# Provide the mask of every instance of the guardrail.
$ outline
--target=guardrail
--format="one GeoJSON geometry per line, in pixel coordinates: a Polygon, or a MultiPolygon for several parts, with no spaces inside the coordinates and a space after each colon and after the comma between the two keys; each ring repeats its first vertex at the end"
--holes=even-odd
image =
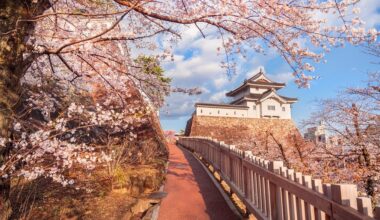
{"type": "Polygon", "coordinates": [[[238,149],[233,145],[228,145],[211,138],[199,137],[181,137],[178,141],[179,144],[195,152],[201,156],[217,171],[222,178],[245,205],[248,211],[254,215],[257,219],[268,220],[266,219],[279,220],[294,220],[313,219],[321,220],[340,219],[349,220],[380,219],[380,207],[372,208],[370,197],[358,197],[357,186],[352,184],[332,184],[324,183],[319,179],[314,179],[310,176],[295,171],[284,166],[282,161],[269,161],[254,156],[251,151],[243,151],[238,149]]]}

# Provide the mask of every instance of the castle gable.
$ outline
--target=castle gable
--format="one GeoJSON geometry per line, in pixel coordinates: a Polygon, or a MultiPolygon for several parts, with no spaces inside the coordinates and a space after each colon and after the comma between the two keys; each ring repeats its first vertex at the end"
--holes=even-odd
{"type": "Polygon", "coordinates": [[[270,79],[260,70],[261,71],[247,80],[243,81],[245,82],[237,88],[227,93],[226,92],[226,96],[232,97],[236,97],[240,98],[245,92],[249,90],[249,93],[256,93],[254,89],[260,90],[262,94],[268,90],[273,89],[277,90],[282,88],[285,87],[285,83],[283,83],[275,82],[270,79]]]}
{"type": "Polygon", "coordinates": [[[260,97],[259,101],[262,102],[270,98],[278,100],[281,103],[287,103],[287,100],[284,99],[276,93],[274,89],[272,89],[266,92],[267,93],[262,94],[261,99],[260,97]]]}
{"type": "Polygon", "coordinates": [[[257,82],[268,83],[273,83],[273,81],[268,78],[262,71],[260,68],[260,72],[255,75],[246,81],[253,83],[257,82]]]}

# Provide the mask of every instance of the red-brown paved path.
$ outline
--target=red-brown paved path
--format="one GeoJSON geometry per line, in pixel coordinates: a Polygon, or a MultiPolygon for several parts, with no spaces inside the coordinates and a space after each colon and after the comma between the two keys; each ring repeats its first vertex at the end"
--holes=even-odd
{"type": "Polygon", "coordinates": [[[169,152],[170,150],[168,171],[164,191],[169,194],[163,199],[159,212],[159,220],[182,220],[186,219],[191,220],[202,220],[206,219],[225,220],[230,220],[239,219],[230,209],[220,193],[198,161],[188,152],[179,148],[173,144],[169,144],[169,152]]]}

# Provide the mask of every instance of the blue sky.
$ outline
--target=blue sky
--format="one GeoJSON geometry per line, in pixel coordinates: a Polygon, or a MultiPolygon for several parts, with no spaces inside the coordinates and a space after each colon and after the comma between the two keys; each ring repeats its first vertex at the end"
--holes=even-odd
{"type": "MultiPolygon", "coordinates": [[[[368,71],[379,70],[379,65],[371,64],[376,58],[364,53],[364,48],[347,45],[343,48],[334,48],[325,57],[327,63],[315,64],[316,69],[313,74],[321,77],[311,83],[311,88],[307,89],[298,88],[294,83],[289,66],[278,56],[275,51],[269,50],[266,55],[250,52],[246,60],[240,59],[237,68],[237,74],[232,77],[228,77],[224,69],[220,68],[220,62],[223,57],[216,55],[216,49],[221,43],[212,33],[204,39],[200,36],[199,30],[191,26],[183,31],[182,39],[174,49],[174,62],[164,65],[167,75],[173,79],[173,85],[186,88],[199,87],[204,91],[202,95],[196,96],[190,96],[182,94],[172,94],[167,98],[166,105],[160,110],[160,117],[162,125],[165,130],[179,130],[184,128],[194,109],[195,102],[204,102],[219,103],[228,102],[224,93],[240,85],[244,79],[256,73],[261,67],[273,81],[286,82],[288,87],[280,90],[280,94],[292,97],[296,97],[300,100],[293,106],[292,116],[297,125],[303,120],[308,118],[316,107],[316,100],[334,97],[340,91],[349,86],[364,86],[368,71]]],[[[361,7],[362,19],[366,22],[366,26],[379,28],[380,20],[380,0],[362,0],[361,7]]]]}

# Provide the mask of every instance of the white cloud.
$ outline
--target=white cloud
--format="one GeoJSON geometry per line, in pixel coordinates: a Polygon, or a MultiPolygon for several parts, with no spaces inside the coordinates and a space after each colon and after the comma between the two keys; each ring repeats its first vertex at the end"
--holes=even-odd
{"type": "Polygon", "coordinates": [[[273,74],[268,74],[268,78],[270,78],[272,80],[276,82],[287,83],[292,80],[294,79],[294,77],[292,73],[290,72],[281,72],[283,73],[273,74]]]}
{"type": "Polygon", "coordinates": [[[363,0],[358,3],[358,7],[361,9],[361,13],[358,15],[360,15],[362,20],[366,22],[365,26],[368,28],[372,28],[376,26],[376,25],[380,25],[380,12],[379,14],[380,6],[380,1],[378,0],[363,0]]]}
{"type": "Polygon", "coordinates": [[[225,77],[222,77],[215,79],[213,83],[214,83],[215,87],[219,89],[220,88],[221,88],[230,82],[230,80],[226,77],[228,76],[223,76],[225,77]]]}
{"type": "Polygon", "coordinates": [[[235,78],[230,79],[226,74],[226,70],[221,67],[221,62],[224,57],[217,54],[217,48],[222,46],[221,40],[217,38],[213,32],[209,30],[205,31],[206,38],[202,37],[198,29],[194,25],[185,30],[182,35],[182,41],[175,47],[174,62],[166,64],[164,67],[166,70],[166,74],[173,79],[173,86],[186,88],[201,87],[203,92],[201,95],[195,96],[190,96],[183,94],[173,94],[167,98],[166,103],[169,104],[161,109],[161,116],[166,117],[178,117],[191,114],[194,110],[194,104],[197,102],[206,102],[219,103],[224,100],[226,91],[224,87],[233,81],[235,78]]]}
{"type": "Polygon", "coordinates": [[[218,92],[212,95],[209,100],[214,103],[221,103],[226,100],[226,95],[225,95],[227,91],[225,90],[218,92]]]}
{"type": "Polygon", "coordinates": [[[223,58],[217,55],[217,48],[222,45],[221,40],[212,35],[205,39],[197,35],[196,32],[200,32],[195,28],[191,28],[185,31],[184,38],[184,43],[181,42],[179,46],[175,51],[174,62],[164,66],[166,70],[167,75],[173,79],[173,83],[175,86],[188,87],[193,87],[198,86],[209,87],[211,86],[217,89],[225,85],[228,81],[225,70],[221,67],[220,63],[223,58]],[[190,37],[194,37],[193,41],[190,40],[190,37]],[[195,51],[197,53],[191,53],[195,51]]]}
{"type": "Polygon", "coordinates": [[[246,79],[248,79],[258,73],[260,70],[268,76],[268,78],[276,82],[279,82],[286,83],[294,79],[294,77],[291,72],[270,73],[267,73],[264,66],[260,65],[255,68],[247,73],[246,75],[246,79]]]}
{"type": "Polygon", "coordinates": [[[185,116],[190,116],[195,109],[194,107],[195,103],[199,102],[214,103],[224,103],[228,101],[228,98],[225,96],[226,90],[218,91],[211,92],[204,88],[201,88],[203,92],[201,95],[196,95],[192,96],[180,93],[173,93],[167,98],[165,106],[161,108],[160,112],[160,116],[165,118],[169,118],[185,116]]]}
{"type": "Polygon", "coordinates": [[[195,41],[202,37],[200,32],[196,26],[194,25],[191,25],[187,26],[181,26],[180,30],[179,30],[181,33],[181,38],[177,45],[176,46],[176,50],[184,50],[188,49],[189,45],[190,45],[195,41]]]}
{"type": "MultiPolygon", "coordinates": [[[[360,12],[359,16],[365,23],[364,27],[368,29],[373,28],[377,25],[380,25],[380,15],[379,11],[380,7],[380,1],[378,0],[362,0],[354,7],[356,8],[360,8],[361,14],[360,12]]],[[[327,21],[326,25],[333,26],[338,25],[342,25],[342,19],[340,18],[338,13],[332,14],[334,13],[329,13],[327,14],[319,12],[315,12],[314,17],[317,19],[327,19],[327,21]]],[[[345,19],[349,20],[355,17],[357,15],[352,15],[351,10],[349,10],[345,19]]]]}
{"type": "Polygon", "coordinates": [[[194,109],[194,105],[197,99],[194,99],[194,97],[183,94],[178,93],[174,93],[169,96],[166,101],[167,105],[160,109],[160,116],[169,117],[177,117],[186,115],[190,115],[194,109]]]}
{"type": "Polygon", "coordinates": [[[250,71],[246,74],[246,78],[248,79],[257,74],[257,72],[258,74],[261,69],[263,73],[266,73],[265,68],[264,66],[260,65],[250,71]]]}

